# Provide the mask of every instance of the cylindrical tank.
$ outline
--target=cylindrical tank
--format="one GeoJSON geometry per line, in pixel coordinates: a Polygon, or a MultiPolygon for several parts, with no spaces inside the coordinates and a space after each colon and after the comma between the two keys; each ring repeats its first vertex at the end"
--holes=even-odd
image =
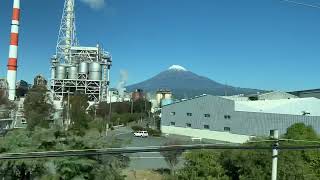
{"type": "Polygon", "coordinates": [[[79,74],[88,74],[88,63],[84,62],[81,62],[79,68],[79,74]]]}
{"type": "Polygon", "coordinates": [[[68,79],[78,79],[78,68],[76,66],[72,66],[68,68],[68,79]]]}
{"type": "Polygon", "coordinates": [[[62,66],[60,65],[56,67],[56,72],[55,77],[56,75],[56,79],[65,79],[65,70],[66,70],[65,66],[62,66]]]}
{"type": "Polygon", "coordinates": [[[101,80],[101,66],[100,64],[96,62],[93,62],[89,64],[89,80],[101,80]]]}
{"type": "Polygon", "coordinates": [[[55,79],[55,78],[56,74],[55,76],[56,70],[55,66],[54,68],[53,66],[51,69],[51,79],[55,79]]]}

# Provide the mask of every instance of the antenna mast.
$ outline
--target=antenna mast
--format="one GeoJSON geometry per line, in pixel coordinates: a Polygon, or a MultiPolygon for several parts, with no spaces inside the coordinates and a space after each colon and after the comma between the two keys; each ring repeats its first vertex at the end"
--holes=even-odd
{"type": "Polygon", "coordinates": [[[76,46],[78,45],[76,37],[75,15],[75,9],[74,11],[75,4],[75,0],[65,0],[64,8],[60,26],[58,39],[56,49],[56,60],[61,63],[69,64],[73,63],[71,58],[70,57],[70,50],[72,46],[76,46]]]}

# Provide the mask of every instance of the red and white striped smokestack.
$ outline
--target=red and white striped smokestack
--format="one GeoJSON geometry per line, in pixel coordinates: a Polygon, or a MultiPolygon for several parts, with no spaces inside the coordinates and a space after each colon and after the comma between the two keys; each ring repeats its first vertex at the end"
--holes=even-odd
{"type": "Polygon", "coordinates": [[[20,0],[13,0],[14,4],[13,5],[13,11],[11,27],[11,31],[10,42],[9,53],[8,66],[7,64],[8,69],[7,74],[8,90],[9,96],[9,100],[13,100],[15,99],[16,87],[17,65],[18,49],[18,37],[19,29],[20,9],[20,0]]]}

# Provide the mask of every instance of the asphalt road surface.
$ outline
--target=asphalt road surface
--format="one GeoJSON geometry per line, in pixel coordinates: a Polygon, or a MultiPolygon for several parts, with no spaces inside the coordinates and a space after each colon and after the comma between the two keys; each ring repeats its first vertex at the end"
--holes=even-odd
{"type": "MultiPolygon", "coordinates": [[[[150,136],[146,138],[134,137],[130,128],[123,127],[113,131],[108,134],[108,136],[115,136],[120,139],[127,143],[124,144],[123,147],[139,147],[156,146],[160,146],[173,139],[181,140],[184,144],[198,144],[202,142],[192,142],[189,137],[178,136],[158,137],[154,137],[150,136]]],[[[150,169],[169,168],[163,157],[160,153],[156,152],[148,153],[142,153],[126,154],[130,159],[129,170],[143,170],[150,169]]],[[[183,158],[181,157],[179,162],[178,167],[182,166],[184,162],[183,158]]],[[[204,141],[201,143],[219,143],[216,141],[204,141]]]]}

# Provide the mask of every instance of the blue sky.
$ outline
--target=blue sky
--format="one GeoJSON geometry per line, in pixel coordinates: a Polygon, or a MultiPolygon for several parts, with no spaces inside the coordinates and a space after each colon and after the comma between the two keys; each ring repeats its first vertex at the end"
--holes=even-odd
{"type": "MultiPolygon", "coordinates": [[[[120,70],[126,70],[129,75],[128,84],[142,81],[166,69],[173,64],[178,64],[196,73],[210,78],[219,82],[236,86],[274,90],[294,90],[314,88],[320,88],[319,68],[320,64],[320,9],[298,6],[278,0],[143,0],[106,0],[105,6],[100,9],[94,9],[79,0],[76,0],[77,32],[80,44],[86,46],[93,46],[97,43],[101,43],[113,55],[112,84],[116,84],[120,75],[120,70]]],[[[49,59],[54,54],[63,6],[63,0],[21,0],[22,12],[20,36],[18,79],[24,79],[30,82],[36,74],[41,73],[48,77],[49,73],[49,59]]],[[[0,1],[0,77],[6,76],[6,65],[7,61],[12,1],[0,1]]],[[[300,0],[309,3],[320,3],[320,1],[300,0]]]]}

